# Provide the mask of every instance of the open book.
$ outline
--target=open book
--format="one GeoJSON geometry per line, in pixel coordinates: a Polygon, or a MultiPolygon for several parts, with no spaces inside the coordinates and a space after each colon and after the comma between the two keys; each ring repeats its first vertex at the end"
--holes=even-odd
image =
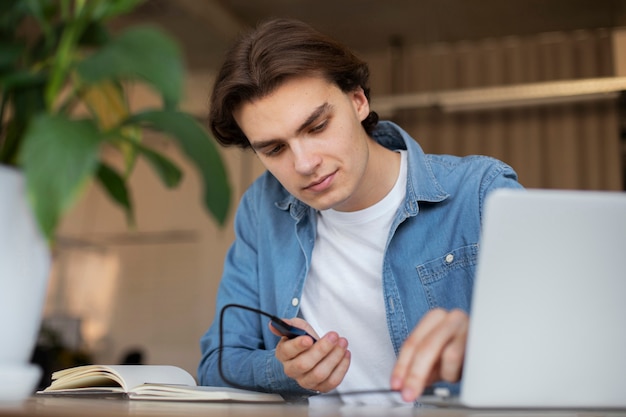
{"type": "Polygon", "coordinates": [[[264,393],[223,387],[216,387],[198,386],[192,376],[186,371],[176,366],[162,365],[86,365],[53,372],[51,385],[42,391],[38,391],[36,395],[116,397],[123,397],[133,400],[201,401],[265,402],[284,402],[283,398],[277,394],[264,393]]]}

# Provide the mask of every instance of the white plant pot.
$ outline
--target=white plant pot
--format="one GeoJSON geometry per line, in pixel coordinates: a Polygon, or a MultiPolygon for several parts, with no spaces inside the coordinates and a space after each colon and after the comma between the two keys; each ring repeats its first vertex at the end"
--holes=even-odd
{"type": "Polygon", "coordinates": [[[51,260],[49,247],[38,228],[31,210],[26,200],[24,179],[20,172],[12,168],[0,165],[0,341],[0,401],[21,401],[33,393],[41,374],[41,370],[30,362],[31,357],[38,335],[47,286],[51,260]]]}

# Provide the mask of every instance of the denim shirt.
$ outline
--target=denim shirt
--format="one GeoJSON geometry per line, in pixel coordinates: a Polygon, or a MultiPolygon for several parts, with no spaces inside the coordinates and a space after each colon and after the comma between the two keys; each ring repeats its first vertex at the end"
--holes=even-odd
{"type": "MultiPolygon", "coordinates": [[[[497,160],[484,156],[461,157],[425,154],[417,142],[392,122],[380,122],[371,137],[391,150],[404,149],[408,150],[408,174],[404,204],[399,207],[388,235],[382,273],[383,289],[388,326],[396,356],[405,339],[427,311],[437,307],[448,309],[459,308],[469,313],[484,201],[490,191],[500,187],[521,188],[511,167],[497,160]]],[[[316,211],[290,195],[270,173],[266,172],[258,178],[242,197],[235,219],[235,240],[226,257],[222,279],[218,290],[215,321],[200,341],[202,357],[198,370],[198,378],[201,385],[226,385],[218,373],[219,319],[222,307],[232,302],[263,310],[279,317],[291,318],[299,315],[300,299],[309,268],[316,235],[316,211]]],[[[313,394],[285,375],[281,363],[274,357],[274,350],[279,338],[270,332],[267,318],[244,310],[230,308],[224,316],[223,370],[227,378],[250,389],[279,393],[288,398],[306,397],[313,394]]],[[[386,382],[391,376],[381,376],[386,382]]]]}

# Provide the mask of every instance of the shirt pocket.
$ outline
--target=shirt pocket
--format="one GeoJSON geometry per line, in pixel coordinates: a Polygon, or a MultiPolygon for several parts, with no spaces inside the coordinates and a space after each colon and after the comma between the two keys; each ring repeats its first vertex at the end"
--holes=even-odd
{"type": "Polygon", "coordinates": [[[435,308],[439,307],[447,309],[460,308],[469,313],[473,283],[478,253],[478,244],[472,244],[449,251],[441,256],[416,267],[418,275],[428,302],[429,308],[435,308]]]}

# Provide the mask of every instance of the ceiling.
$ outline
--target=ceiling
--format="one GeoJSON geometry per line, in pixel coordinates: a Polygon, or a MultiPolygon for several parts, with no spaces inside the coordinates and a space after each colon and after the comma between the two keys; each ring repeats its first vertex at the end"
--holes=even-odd
{"type": "Polygon", "coordinates": [[[215,68],[224,49],[240,31],[270,17],[294,17],[308,22],[320,30],[333,36],[358,51],[383,48],[392,44],[410,44],[530,34],[544,32],[626,26],[626,0],[314,0],[148,0],[130,16],[115,22],[119,27],[146,21],[161,26],[177,38],[185,50],[191,67],[215,68]]]}

